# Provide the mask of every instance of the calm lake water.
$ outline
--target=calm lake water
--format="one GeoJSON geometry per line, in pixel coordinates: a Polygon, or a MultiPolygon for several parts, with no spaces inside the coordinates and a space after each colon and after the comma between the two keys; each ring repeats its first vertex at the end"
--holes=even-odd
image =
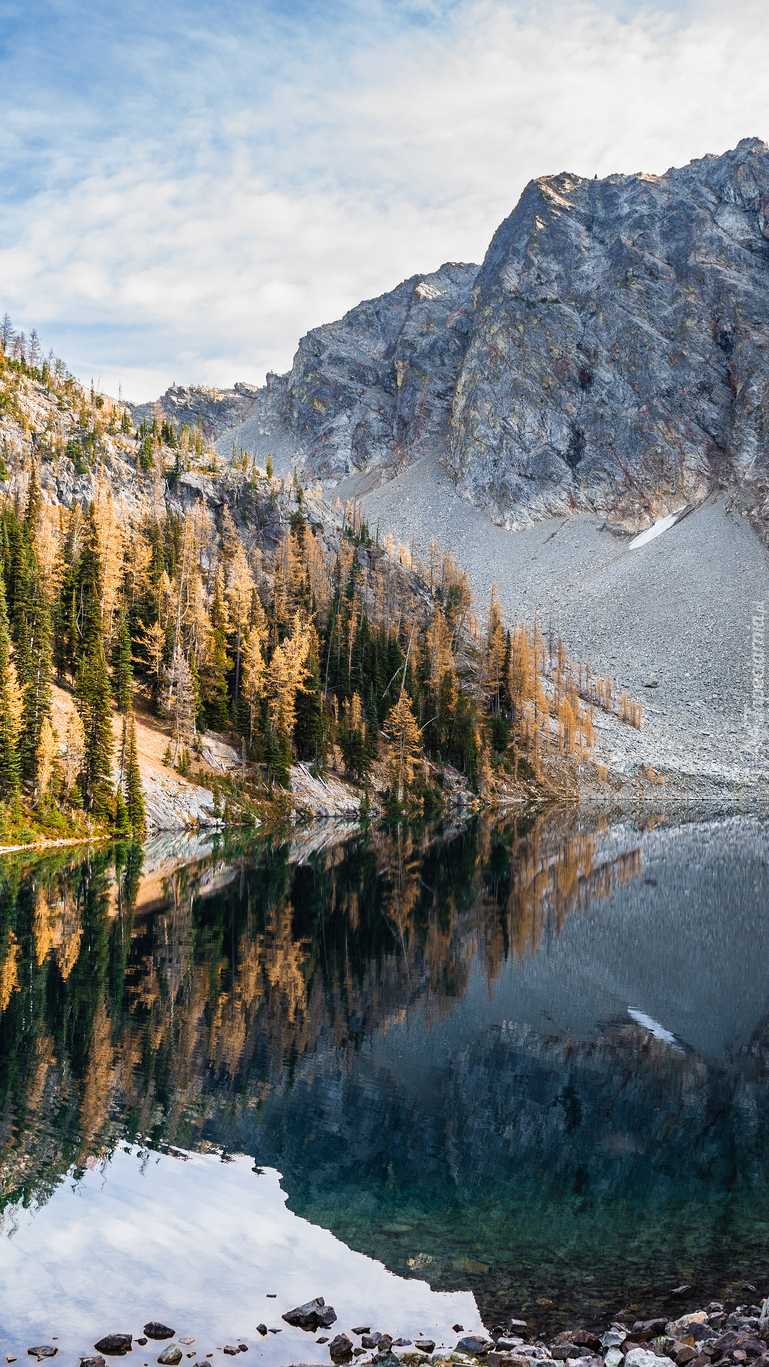
{"type": "MultiPolygon", "coordinates": [[[[471,1330],[520,1317],[542,1332],[637,1307],[641,1313],[694,1308],[716,1295],[749,1302],[769,1284],[769,824],[756,816],[709,815],[679,824],[660,817],[601,819],[552,812],[506,824],[362,835],[324,827],[290,844],[208,840],[4,861],[0,869],[0,1348],[13,1353],[56,1336],[62,1362],[74,1362],[106,1331],[140,1332],[145,1319],[163,1319],[217,1365],[225,1342],[242,1341],[259,1364],[328,1361],[326,1346],[281,1321],[282,1311],[319,1294],[337,1308],[334,1332],[358,1325],[454,1344],[456,1322],[471,1330]]],[[[126,1360],[153,1363],[158,1347],[149,1343],[126,1360]]]]}

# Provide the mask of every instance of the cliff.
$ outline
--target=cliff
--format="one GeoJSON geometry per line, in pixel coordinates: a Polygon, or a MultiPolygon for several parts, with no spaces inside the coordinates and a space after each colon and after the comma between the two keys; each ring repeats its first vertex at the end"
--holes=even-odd
{"type": "Polygon", "coordinates": [[[533,181],[494,237],[475,285],[475,325],[454,395],[450,466],[463,494],[510,528],[535,517],[580,510],[598,511],[630,525],[699,500],[715,489],[740,485],[753,501],[766,499],[767,316],[769,311],[769,150],[759,139],[744,139],[736,150],[657,175],[613,176],[594,182],[566,174],[533,181]]]}
{"type": "MultiPolygon", "coordinates": [[[[332,482],[363,473],[379,484],[424,454],[436,454],[448,468],[462,497],[511,530],[545,517],[582,511],[600,513],[622,528],[636,528],[725,488],[738,488],[755,523],[764,526],[769,515],[769,460],[766,443],[769,228],[769,150],[759,139],[744,139],[736,149],[657,176],[639,173],[589,180],[566,173],[534,180],[494,236],[481,268],[449,263],[430,276],[416,276],[301,339],[291,371],[249,396],[250,414],[219,433],[222,453],[233,438],[262,459],[268,449],[302,465],[306,477],[332,482]]],[[[173,390],[163,408],[179,407],[173,390]]]]}

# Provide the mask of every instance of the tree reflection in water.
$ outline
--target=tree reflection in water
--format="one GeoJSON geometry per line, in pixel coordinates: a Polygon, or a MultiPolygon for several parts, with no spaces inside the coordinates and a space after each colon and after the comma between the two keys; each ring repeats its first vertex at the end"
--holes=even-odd
{"type": "Polygon", "coordinates": [[[421,1275],[443,1289],[472,1285],[488,1319],[524,1311],[543,1326],[567,1319],[573,1307],[656,1297],[687,1275],[721,1288],[763,1259],[767,1097],[766,1035],[761,1022],[728,1061],[715,1061],[632,1020],[601,983],[618,980],[624,941],[641,922],[654,939],[654,880],[643,884],[645,831],[556,811],[503,824],[476,821],[455,830],[357,834],[310,853],[302,842],[216,843],[204,856],[179,868],[135,847],[4,863],[0,883],[0,1178],[3,1209],[46,1200],[65,1174],[105,1159],[123,1137],[157,1147],[232,1147],[282,1170],[292,1207],[399,1272],[421,1275]]]}

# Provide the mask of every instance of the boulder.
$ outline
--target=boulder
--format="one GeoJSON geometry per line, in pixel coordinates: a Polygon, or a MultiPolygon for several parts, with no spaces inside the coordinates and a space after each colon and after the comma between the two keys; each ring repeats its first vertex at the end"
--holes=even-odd
{"type": "Polygon", "coordinates": [[[336,1321],[337,1316],[333,1307],[326,1305],[323,1297],[318,1297],[283,1314],[282,1318],[293,1327],[298,1327],[311,1332],[315,1332],[320,1328],[327,1328],[336,1321]]]}
{"type": "Polygon", "coordinates": [[[148,1339],[159,1340],[163,1340],[173,1338],[174,1330],[161,1322],[152,1321],[144,1325],[144,1334],[148,1339]]]}
{"type": "Polygon", "coordinates": [[[634,1347],[625,1357],[625,1361],[626,1367],[660,1367],[660,1360],[657,1354],[648,1349],[640,1347],[634,1347]]]}
{"type": "Polygon", "coordinates": [[[181,1360],[183,1355],[182,1349],[176,1343],[171,1343],[156,1357],[156,1362],[162,1367],[176,1367],[181,1360]]]}
{"type": "Polygon", "coordinates": [[[329,1352],[332,1359],[336,1361],[344,1361],[352,1356],[353,1346],[352,1340],[345,1333],[340,1333],[335,1336],[329,1344],[329,1352]]]}
{"type": "Polygon", "coordinates": [[[665,1332],[674,1339],[685,1339],[691,1332],[692,1326],[706,1324],[708,1317],[705,1310],[687,1314],[674,1321],[668,1322],[665,1328],[665,1332]]]}
{"type": "Polygon", "coordinates": [[[470,1334],[459,1339],[456,1345],[456,1351],[475,1356],[484,1356],[490,1352],[494,1347],[493,1342],[484,1336],[475,1334],[470,1334]]]}
{"type": "Polygon", "coordinates": [[[648,1340],[659,1336],[665,1333],[666,1329],[666,1320],[663,1318],[659,1318],[636,1322],[633,1327],[632,1335],[635,1340],[648,1340]]]}
{"type": "Polygon", "coordinates": [[[94,1344],[96,1351],[107,1356],[120,1356],[124,1355],[132,1350],[132,1335],[123,1333],[112,1333],[107,1335],[94,1344]]]}

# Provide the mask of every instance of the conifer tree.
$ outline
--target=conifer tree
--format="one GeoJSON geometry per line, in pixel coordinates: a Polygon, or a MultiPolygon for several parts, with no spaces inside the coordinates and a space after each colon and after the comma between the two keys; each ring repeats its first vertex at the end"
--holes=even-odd
{"type": "Polygon", "coordinates": [[[41,732],[45,721],[50,724],[51,704],[52,650],[52,633],[50,609],[41,588],[37,587],[33,599],[23,651],[19,656],[25,660],[25,676],[20,679],[23,695],[22,729],[20,739],[20,755],[23,777],[35,778],[38,769],[41,732]]]}
{"type": "Polygon", "coordinates": [[[11,693],[12,685],[11,645],[6,608],[4,581],[0,574],[0,795],[5,802],[14,802],[18,796],[20,779],[18,753],[18,730],[11,693]]]}
{"type": "Polygon", "coordinates": [[[128,823],[132,832],[136,836],[140,835],[145,827],[145,807],[138,760],[135,719],[131,712],[128,719],[128,741],[124,775],[125,799],[128,823]]]}
{"type": "Polygon", "coordinates": [[[87,522],[87,533],[81,563],[81,599],[83,606],[84,639],[76,676],[75,699],[83,728],[83,760],[81,774],[81,793],[85,810],[101,818],[109,813],[111,798],[110,778],[112,757],[111,696],[110,680],[105,657],[101,615],[101,577],[98,536],[93,505],[90,506],[87,522]]]}
{"type": "Polygon", "coordinates": [[[110,785],[112,755],[111,698],[110,680],[104,656],[103,641],[99,630],[85,646],[78,668],[75,689],[75,699],[83,727],[84,736],[81,778],[81,791],[85,810],[97,816],[105,816],[109,812],[111,792],[110,785]]]}
{"type": "Polygon", "coordinates": [[[211,628],[206,656],[200,667],[200,679],[201,699],[204,708],[206,724],[213,729],[223,729],[228,726],[230,712],[227,676],[233,663],[227,654],[227,634],[228,620],[225,606],[221,594],[218,572],[215,578],[214,597],[211,614],[211,628]]]}
{"type": "Polygon", "coordinates": [[[389,768],[389,775],[392,792],[400,804],[413,780],[414,759],[421,753],[421,737],[408,695],[404,688],[397,703],[388,714],[386,725],[392,744],[389,768]]]}
{"type": "Polygon", "coordinates": [[[124,715],[128,713],[132,705],[133,679],[131,653],[131,644],[127,613],[123,610],[113,646],[112,657],[112,667],[113,689],[117,710],[124,715]]]}

